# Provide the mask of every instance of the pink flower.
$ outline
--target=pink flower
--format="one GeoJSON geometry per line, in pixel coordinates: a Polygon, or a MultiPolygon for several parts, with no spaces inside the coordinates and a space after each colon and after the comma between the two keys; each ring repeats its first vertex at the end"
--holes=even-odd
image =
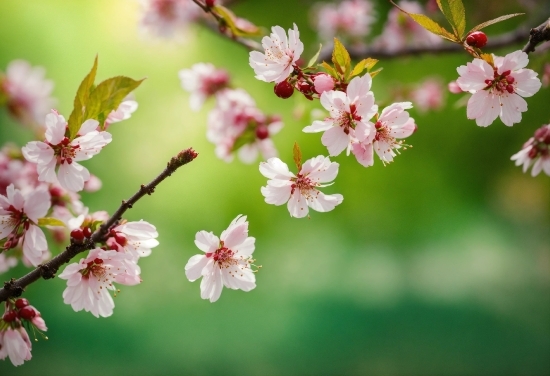
{"type": "Polygon", "coordinates": [[[288,202],[287,207],[290,213],[291,217],[301,218],[308,215],[308,206],[317,211],[322,212],[327,212],[333,210],[336,205],[340,204],[343,200],[343,196],[339,194],[325,195],[316,188],[328,186],[335,179],[338,172],[339,164],[330,161],[328,157],[320,156],[307,160],[303,165],[297,176],[290,172],[287,165],[278,158],[271,158],[266,162],[260,163],[260,170],[261,174],[268,178],[267,186],[261,188],[261,193],[265,198],[265,202],[269,204],[273,204],[278,206],[288,202]]]}
{"type": "MultiPolygon", "coordinates": [[[[388,12],[388,20],[384,26],[382,34],[377,37],[372,43],[375,48],[380,48],[388,52],[394,52],[402,49],[406,47],[424,47],[437,45],[442,43],[443,39],[436,35],[428,31],[418,24],[407,15],[402,12],[398,9],[394,7],[388,12]]],[[[407,1],[403,0],[398,3],[399,7],[410,13],[421,14],[425,13],[422,6],[417,1],[407,1]]]]}
{"type": "MultiPolygon", "coordinates": [[[[116,110],[111,111],[106,120],[105,119],[104,130],[105,130],[112,124],[125,120],[129,119],[132,115],[138,108],[138,103],[134,100],[132,94],[126,96],[116,110]]],[[[100,132],[101,130],[98,126],[97,130],[100,132]]]]}
{"type": "Polygon", "coordinates": [[[132,256],[133,260],[137,262],[140,257],[145,257],[151,255],[151,248],[156,247],[159,243],[156,239],[158,236],[155,226],[142,220],[138,222],[127,222],[112,229],[110,233],[112,241],[107,243],[112,243],[116,250],[126,252],[132,256]]]}
{"type": "Polygon", "coordinates": [[[345,0],[338,4],[328,3],[324,3],[315,10],[313,18],[320,37],[324,40],[330,40],[335,36],[341,37],[346,36],[356,40],[366,37],[370,33],[371,25],[375,20],[373,8],[372,4],[366,0],[345,0]]]}
{"type": "Polygon", "coordinates": [[[335,156],[347,149],[348,156],[351,149],[352,144],[374,136],[374,125],[368,121],[376,114],[378,107],[374,103],[374,95],[370,90],[372,82],[370,75],[365,76],[352,79],[347,88],[347,94],[340,91],[327,91],[322,93],[320,100],[324,108],[330,112],[330,116],[323,121],[314,121],[312,125],[306,127],[302,130],[307,133],[324,132],[321,141],[327,148],[331,156],[335,156]]]}
{"type": "Polygon", "coordinates": [[[538,175],[542,170],[550,177],[550,125],[544,125],[535,132],[534,137],[531,137],[523,146],[522,150],[512,156],[510,160],[515,160],[516,166],[522,165],[524,174],[533,162],[533,167],[531,173],[533,177],[538,175]]]}
{"type": "Polygon", "coordinates": [[[1,274],[16,266],[17,264],[17,258],[13,257],[6,257],[5,253],[0,253],[0,274],[1,274]]]}
{"type": "Polygon", "coordinates": [[[444,99],[444,93],[443,86],[439,80],[431,78],[433,79],[428,79],[423,82],[411,92],[411,96],[417,108],[424,112],[429,110],[433,110],[438,109],[443,105],[444,99]]]}
{"type": "Polygon", "coordinates": [[[468,91],[473,94],[468,101],[467,114],[468,119],[475,119],[478,126],[488,126],[499,116],[505,125],[510,126],[521,121],[521,113],[527,111],[527,102],[521,97],[529,97],[535,94],[541,87],[541,83],[534,71],[529,69],[524,69],[528,62],[528,55],[521,51],[515,51],[503,57],[494,56],[494,68],[485,61],[480,59],[476,59],[465,66],[460,66],[457,70],[460,76],[456,81],[463,91],[468,91]]]}
{"type": "Polygon", "coordinates": [[[7,95],[7,104],[8,108],[13,115],[25,123],[35,123],[42,124],[44,117],[54,105],[56,101],[50,96],[54,86],[53,81],[44,79],[45,71],[43,67],[33,67],[27,62],[23,60],[14,60],[7,67],[5,79],[0,82],[0,91],[4,91],[7,95]]]}
{"type": "Polygon", "coordinates": [[[0,332],[0,359],[4,359],[9,355],[10,360],[14,366],[18,366],[31,359],[32,357],[31,352],[32,348],[32,344],[24,327],[21,326],[12,328],[11,326],[5,330],[0,332]]]}
{"type": "Polygon", "coordinates": [[[397,139],[405,138],[411,135],[417,129],[414,121],[405,110],[412,108],[411,102],[398,102],[387,107],[383,110],[375,124],[376,131],[372,138],[367,138],[362,142],[353,145],[353,152],[358,160],[363,166],[367,167],[373,165],[373,150],[376,152],[384,164],[392,162],[398,151],[401,147],[405,146],[402,141],[398,141],[397,139]]]}
{"type": "Polygon", "coordinates": [[[78,312],[83,309],[97,317],[107,317],[113,314],[114,302],[108,290],[115,290],[114,282],[127,285],[132,285],[140,283],[140,269],[132,260],[132,256],[112,250],[106,251],[100,248],[96,248],[91,250],[87,258],[82,258],[79,262],[68,265],[58,277],[67,280],[67,287],[63,293],[64,302],[71,305],[74,310],[78,312]]]}
{"type": "Polygon", "coordinates": [[[199,17],[202,11],[199,7],[190,0],[141,0],[144,11],[143,17],[141,21],[141,25],[144,29],[152,34],[162,37],[171,37],[177,30],[186,28],[190,23],[199,17]]]}
{"type": "Polygon", "coordinates": [[[113,140],[109,132],[97,132],[98,121],[90,119],[83,123],[78,133],[78,137],[71,141],[66,135],[67,124],[64,117],[53,111],[46,118],[46,125],[45,142],[37,141],[29,142],[22,150],[24,156],[29,162],[36,163],[40,181],[60,184],[64,189],[75,192],[80,191],[84,188],[84,183],[91,177],[89,172],[85,167],[75,162],[89,159],[100,152],[102,148],[113,140]],[[56,177],[56,167],[59,168],[56,177]]]}
{"type": "Polygon", "coordinates": [[[315,91],[319,94],[322,94],[323,92],[333,90],[335,85],[334,80],[330,75],[323,73],[322,73],[313,77],[315,91]]]}
{"type": "Polygon", "coordinates": [[[181,83],[183,89],[191,93],[190,98],[190,108],[194,111],[199,111],[204,102],[208,97],[212,96],[222,89],[227,87],[229,80],[229,76],[226,71],[217,69],[211,64],[207,63],[197,63],[190,68],[179,71],[179,76],[181,83]]]}
{"type": "Polygon", "coordinates": [[[464,92],[462,90],[456,81],[452,81],[448,83],[448,91],[454,94],[459,94],[464,92]]]}
{"type": "Polygon", "coordinates": [[[192,282],[203,276],[200,287],[202,299],[209,299],[211,303],[217,301],[221,294],[223,286],[233,289],[238,289],[248,292],[256,287],[254,271],[250,268],[253,261],[251,256],[255,248],[255,238],[248,236],[248,223],[245,216],[238,215],[222,233],[220,239],[211,232],[200,231],[196,234],[195,243],[198,248],[205,253],[192,256],[185,267],[186,276],[192,282]]]}
{"type": "Polygon", "coordinates": [[[35,267],[43,260],[43,254],[48,251],[48,245],[43,231],[37,226],[39,218],[45,217],[51,205],[50,195],[45,187],[38,188],[25,196],[11,184],[7,189],[7,196],[0,195],[0,239],[8,238],[3,247],[5,250],[15,247],[22,237],[24,255],[35,267]]]}
{"type": "Polygon", "coordinates": [[[277,156],[277,151],[270,137],[279,132],[283,124],[277,116],[266,116],[257,108],[254,101],[247,92],[242,89],[225,89],[217,93],[217,106],[208,115],[208,125],[207,136],[208,140],[216,145],[216,154],[219,158],[228,162],[232,161],[234,152],[238,150],[238,157],[245,163],[251,163],[256,160],[259,152],[266,158],[277,156]]]}
{"type": "Polygon", "coordinates": [[[250,52],[249,64],[254,70],[257,79],[262,81],[279,83],[288,78],[294,68],[295,63],[300,57],[304,49],[304,45],[299,38],[299,32],[297,27],[294,23],[294,28],[288,31],[288,38],[283,28],[276,26],[272,27],[272,32],[270,36],[265,36],[262,40],[262,45],[266,54],[255,51],[250,52]]]}

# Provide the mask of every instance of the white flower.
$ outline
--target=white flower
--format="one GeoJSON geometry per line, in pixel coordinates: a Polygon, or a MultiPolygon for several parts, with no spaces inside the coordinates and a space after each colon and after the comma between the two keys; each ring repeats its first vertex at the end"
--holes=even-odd
{"type": "Polygon", "coordinates": [[[198,248],[205,253],[192,256],[185,267],[186,276],[192,282],[203,276],[201,284],[201,298],[214,302],[219,299],[223,286],[233,289],[238,289],[248,292],[256,287],[254,272],[251,268],[251,256],[255,248],[255,238],[248,236],[248,223],[245,216],[239,215],[230,223],[228,228],[224,231],[219,238],[211,232],[200,231],[196,234],[195,243],[198,248]]]}
{"type": "Polygon", "coordinates": [[[159,236],[154,225],[142,220],[138,222],[127,222],[112,229],[110,235],[116,244],[113,245],[120,247],[124,251],[130,254],[136,262],[141,257],[145,257],[151,254],[151,248],[155,247],[160,243],[155,239],[159,236]]]}
{"type": "Polygon", "coordinates": [[[37,141],[29,142],[22,150],[24,156],[29,162],[36,163],[40,181],[60,184],[64,189],[75,192],[81,191],[84,187],[84,183],[90,178],[90,173],[86,168],[76,162],[89,159],[100,152],[102,148],[113,140],[109,132],[97,132],[98,121],[91,119],[85,121],[78,132],[78,137],[71,141],[65,135],[67,124],[64,117],[53,111],[46,118],[46,125],[45,142],[37,141]],[[58,171],[56,176],[56,166],[58,171]]]}
{"type": "Polygon", "coordinates": [[[0,332],[0,359],[4,359],[9,355],[10,360],[14,366],[18,366],[31,359],[32,355],[31,354],[32,344],[24,327],[13,328],[10,326],[5,330],[0,332]]]}
{"type": "Polygon", "coordinates": [[[40,124],[44,121],[44,116],[51,110],[56,101],[50,96],[54,86],[53,81],[44,79],[45,71],[43,67],[33,67],[27,62],[23,60],[14,60],[7,66],[5,79],[2,83],[2,88],[6,93],[8,97],[8,108],[12,114],[21,120],[26,123],[32,122],[40,124]]]}
{"type": "Polygon", "coordinates": [[[523,146],[522,150],[512,156],[511,159],[515,161],[516,166],[522,165],[524,174],[528,170],[533,162],[533,167],[531,173],[533,177],[538,175],[542,170],[550,177],[550,125],[544,125],[535,132],[534,137],[531,137],[523,146]]]}
{"type": "Polygon", "coordinates": [[[106,251],[100,248],[96,248],[91,250],[87,258],[82,258],[79,262],[68,265],[58,277],[67,280],[67,287],[63,293],[64,302],[71,305],[74,310],[78,312],[83,309],[97,317],[107,317],[113,314],[114,302],[108,290],[115,290],[113,282],[128,285],[140,283],[140,268],[133,261],[131,255],[112,250],[106,251]]]}
{"type": "Polygon", "coordinates": [[[265,36],[262,40],[262,45],[266,54],[255,51],[250,52],[249,63],[254,70],[257,79],[262,81],[279,83],[285,80],[290,75],[294,68],[293,66],[300,57],[304,49],[304,45],[299,38],[299,32],[295,23],[293,30],[289,29],[288,34],[288,38],[283,28],[276,26],[272,27],[272,32],[270,36],[265,36]]]}
{"type": "Polygon", "coordinates": [[[302,130],[307,133],[324,132],[322,138],[322,142],[327,148],[331,156],[339,155],[343,151],[347,149],[348,156],[353,143],[374,138],[374,125],[369,121],[377,112],[378,106],[374,104],[374,95],[370,90],[372,82],[370,75],[366,74],[365,76],[353,78],[347,88],[347,93],[331,90],[322,93],[320,100],[324,108],[330,112],[330,116],[323,121],[314,121],[312,125],[306,127],[302,130]]]}
{"type": "MultiPolygon", "coordinates": [[[[114,123],[129,119],[132,115],[138,108],[138,103],[134,100],[131,94],[125,97],[116,110],[112,110],[105,121],[104,127],[105,131],[108,127],[108,126],[114,123]]],[[[101,128],[96,130],[101,131],[101,128]]]]}
{"type": "Polygon", "coordinates": [[[266,162],[260,163],[260,170],[261,174],[268,178],[267,186],[261,188],[261,192],[265,198],[265,202],[269,204],[282,205],[288,201],[287,207],[292,217],[302,218],[308,215],[308,206],[317,211],[322,212],[327,212],[333,210],[336,205],[340,204],[343,200],[343,196],[339,194],[325,195],[316,188],[326,186],[331,184],[321,184],[330,182],[335,179],[338,172],[339,163],[331,162],[329,158],[320,155],[305,162],[297,176],[290,172],[287,165],[278,158],[271,158],[266,162]]]}
{"type": "Polygon", "coordinates": [[[535,94],[542,85],[535,71],[528,69],[524,69],[528,62],[528,55],[521,51],[515,51],[503,57],[494,56],[494,69],[486,61],[479,59],[474,59],[472,63],[456,68],[460,76],[456,81],[462,91],[468,91],[473,94],[468,101],[467,110],[467,118],[475,119],[478,126],[488,126],[499,116],[505,125],[510,126],[521,121],[521,113],[527,111],[527,102],[521,97],[529,97],[535,94]]]}
{"type": "Polygon", "coordinates": [[[411,102],[398,102],[384,108],[375,125],[376,132],[373,139],[365,139],[363,143],[353,145],[353,152],[358,160],[363,166],[367,167],[373,164],[373,148],[384,164],[391,162],[400,148],[404,146],[403,142],[396,140],[408,137],[415,131],[416,127],[414,119],[410,118],[409,114],[406,110],[412,108],[411,102]],[[370,145],[372,140],[372,146],[370,145]]]}
{"type": "Polygon", "coordinates": [[[190,68],[179,71],[179,77],[181,81],[181,85],[183,89],[191,93],[190,98],[190,108],[194,111],[200,110],[205,100],[210,96],[214,95],[220,90],[226,87],[229,82],[229,75],[223,70],[216,69],[212,64],[206,63],[197,63],[190,68]]]}
{"type": "Polygon", "coordinates": [[[21,237],[23,240],[23,254],[35,267],[43,261],[43,255],[48,252],[48,245],[43,231],[37,226],[38,220],[46,215],[51,205],[51,196],[45,187],[40,187],[25,196],[11,184],[7,189],[6,196],[0,195],[0,239],[8,238],[4,246],[5,250],[16,246],[21,237]]]}

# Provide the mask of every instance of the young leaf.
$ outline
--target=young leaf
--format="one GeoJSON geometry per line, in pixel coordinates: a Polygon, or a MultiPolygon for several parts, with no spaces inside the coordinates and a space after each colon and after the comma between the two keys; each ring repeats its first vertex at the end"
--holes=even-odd
{"type": "Polygon", "coordinates": [[[494,64],[493,55],[488,53],[485,53],[480,55],[482,59],[488,63],[493,67],[494,67],[494,64]]]}
{"type": "Polygon", "coordinates": [[[78,89],[75,97],[73,106],[73,110],[70,115],[68,121],[69,132],[70,136],[70,140],[74,139],[83,122],[83,111],[87,104],[89,97],[92,86],[93,87],[97,70],[98,58],[96,54],[93,66],[91,70],[81,83],[78,89]]]}
{"type": "Polygon", "coordinates": [[[117,76],[106,80],[97,85],[90,95],[86,109],[84,119],[95,119],[99,121],[102,126],[109,113],[117,108],[125,97],[142,83],[143,79],[139,81],[134,80],[128,77],[122,76],[117,76]]]}
{"type": "Polygon", "coordinates": [[[309,67],[313,66],[316,62],[320,53],[322,48],[322,44],[320,44],[319,49],[315,55],[310,59],[307,65],[307,67],[309,67]]]}
{"type": "Polygon", "coordinates": [[[228,9],[219,5],[215,5],[217,6],[212,7],[212,11],[213,11],[219,15],[230,29],[232,34],[235,36],[240,36],[244,37],[253,36],[261,36],[262,32],[259,27],[250,23],[250,25],[247,25],[247,28],[241,28],[236,24],[237,16],[228,9]]]}
{"type": "Polygon", "coordinates": [[[512,14],[501,16],[499,17],[482,23],[478,25],[473,28],[467,33],[468,35],[473,32],[478,31],[486,27],[491,25],[511,18],[516,16],[523,15],[525,14],[523,13],[514,13],[516,14],[512,14]]]}
{"type": "Polygon", "coordinates": [[[51,217],[44,217],[38,219],[38,226],[58,226],[65,227],[65,223],[58,219],[51,217]]]}
{"type": "Polygon", "coordinates": [[[339,76],[335,69],[327,63],[325,62],[321,63],[320,66],[324,68],[327,72],[330,75],[334,78],[339,80],[339,76]]]}
{"type": "Polygon", "coordinates": [[[428,17],[422,14],[417,14],[409,13],[404,10],[398,6],[392,1],[390,0],[391,3],[403,12],[410,16],[414,21],[427,30],[443,38],[456,43],[461,43],[461,40],[448,31],[437,23],[428,17]]]}
{"type": "Polygon", "coordinates": [[[332,56],[332,60],[335,66],[336,70],[341,73],[345,78],[350,71],[351,64],[351,60],[350,56],[348,52],[341,42],[336,38],[334,38],[334,47],[332,56]]]}
{"type": "Polygon", "coordinates": [[[373,68],[375,64],[379,61],[378,60],[370,58],[366,58],[368,59],[364,59],[357,64],[352,71],[349,78],[351,79],[353,77],[361,74],[365,69],[369,70],[373,68]]]}
{"type": "Polygon", "coordinates": [[[297,167],[298,173],[301,169],[301,164],[302,156],[301,151],[299,146],[296,141],[293,148],[293,158],[295,163],[297,167]]]}
{"type": "Polygon", "coordinates": [[[440,9],[454,30],[455,34],[458,39],[462,39],[465,29],[466,23],[465,14],[465,10],[463,5],[462,0],[437,0],[437,3],[440,9]]]}
{"type": "Polygon", "coordinates": [[[369,73],[371,77],[372,78],[373,78],[381,72],[383,68],[380,68],[375,71],[369,72],[369,73]]]}

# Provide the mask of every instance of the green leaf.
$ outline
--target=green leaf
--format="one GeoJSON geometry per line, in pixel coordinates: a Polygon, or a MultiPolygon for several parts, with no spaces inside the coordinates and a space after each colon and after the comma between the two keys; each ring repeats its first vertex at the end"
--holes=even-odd
{"type": "Polygon", "coordinates": [[[349,78],[351,79],[353,77],[359,75],[366,69],[367,69],[367,71],[371,69],[377,64],[378,60],[370,58],[366,58],[368,59],[364,59],[357,64],[352,71],[349,78]]]}
{"type": "Polygon", "coordinates": [[[321,43],[317,52],[309,61],[307,65],[307,67],[309,67],[313,66],[316,62],[318,58],[322,48],[322,44],[321,43]]]}
{"type": "Polygon", "coordinates": [[[384,68],[380,68],[375,71],[371,72],[368,73],[372,76],[370,77],[373,78],[380,73],[383,69],[384,68]]]}
{"type": "Polygon", "coordinates": [[[329,74],[336,79],[339,79],[339,76],[335,69],[327,63],[325,62],[321,63],[320,66],[324,68],[327,72],[329,74]]]}
{"type": "Polygon", "coordinates": [[[58,226],[65,227],[65,223],[58,219],[51,217],[44,217],[38,219],[38,226],[58,226]]]}
{"type": "Polygon", "coordinates": [[[493,24],[521,15],[524,15],[524,13],[514,13],[516,14],[512,14],[501,16],[499,17],[482,23],[478,25],[473,28],[467,33],[468,35],[471,33],[482,29],[493,24]]]}
{"type": "Polygon", "coordinates": [[[300,148],[297,142],[294,143],[293,152],[293,158],[295,163],[297,167],[298,172],[300,172],[301,168],[302,164],[301,166],[302,154],[300,148]]]}
{"type": "Polygon", "coordinates": [[[251,128],[249,128],[239,136],[235,141],[232,147],[232,152],[234,152],[239,149],[244,145],[252,143],[256,138],[255,131],[251,128]]]}
{"type": "Polygon", "coordinates": [[[332,60],[337,71],[345,77],[347,76],[350,71],[351,65],[351,60],[350,56],[348,52],[342,43],[336,38],[334,38],[334,47],[332,56],[332,60]]]}
{"type": "Polygon", "coordinates": [[[391,3],[403,12],[410,16],[414,21],[427,30],[443,38],[456,43],[461,43],[460,37],[458,38],[434,21],[428,17],[422,14],[417,14],[409,13],[404,10],[398,6],[392,1],[390,0],[391,3]]]}
{"type": "Polygon", "coordinates": [[[455,33],[455,35],[458,39],[462,39],[465,29],[466,23],[464,6],[461,0],[437,0],[437,3],[440,9],[452,27],[455,33]]]}
{"type": "Polygon", "coordinates": [[[94,84],[96,73],[97,72],[98,58],[96,54],[93,66],[91,70],[81,83],[78,89],[74,100],[73,109],[68,119],[69,135],[70,140],[74,139],[83,122],[83,115],[84,107],[86,107],[90,94],[90,92],[94,84]]]}
{"type": "Polygon", "coordinates": [[[228,9],[220,5],[213,6],[211,9],[221,17],[226,26],[230,28],[231,32],[234,36],[246,37],[255,36],[260,36],[262,33],[261,29],[252,23],[248,23],[246,29],[238,27],[236,23],[237,16],[232,12],[228,9]]]}
{"type": "Polygon", "coordinates": [[[117,76],[106,80],[97,85],[97,87],[91,92],[84,117],[84,120],[95,119],[99,121],[101,126],[102,126],[109,113],[117,108],[125,97],[142,83],[144,79],[137,81],[125,76],[117,76]]]}

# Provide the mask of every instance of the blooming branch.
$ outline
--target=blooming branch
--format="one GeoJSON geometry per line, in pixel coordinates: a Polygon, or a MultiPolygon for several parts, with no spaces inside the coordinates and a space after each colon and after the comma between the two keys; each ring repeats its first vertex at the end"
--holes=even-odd
{"type": "Polygon", "coordinates": [[[124,201],[113,215],[96,230],[90,238],[80,243],[73,240],[69,246],[61,253],[48,262],[40,265],[35,269],[17,280],[13,279],[4,283],[4,288],[0,289],[0,302],[6,301],[8,298],[21,296],[26,286],[36,281],[41,277],[45,279],[50,279],[54,277],[59,268],[64,264],[69,262],[73,257],[82,252],[93,249],[96,243],[105,239],[109,232],[110,228],[118,222],[122,217],[126,210],[131,209],[134,204],[145,195],[151,195],[159,184],[165,179],[170,176],[180,167],[194,160],[199,155],[191,148],[180,152],[168,162],[167,167],[156,178],[146,185],[141,185],[140,189],[129,199],[124,201]]]}

